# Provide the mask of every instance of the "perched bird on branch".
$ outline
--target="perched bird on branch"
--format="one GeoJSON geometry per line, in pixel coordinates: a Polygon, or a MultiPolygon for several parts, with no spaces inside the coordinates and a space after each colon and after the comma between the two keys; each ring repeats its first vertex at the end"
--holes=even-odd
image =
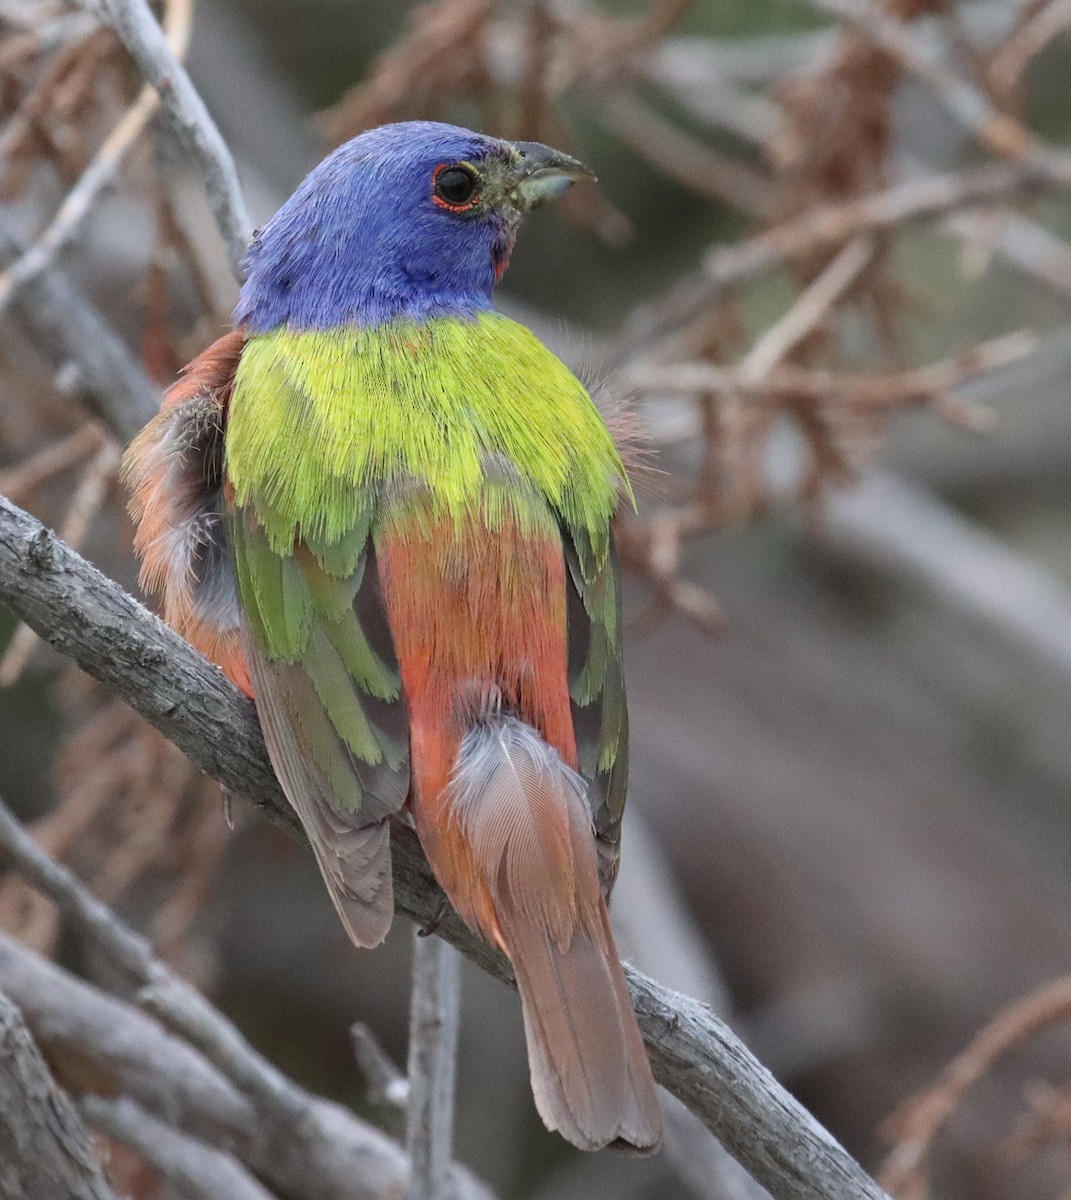
{"type": "Polygon", "coordinates": [[[582,1148],[655,1149],[661,1132],[653,1082],[610,929],[606,903],[615,876],[626,787],[627,722],[621,660],[619,581],[609,522],[620,500],[632,496],[621,451],[583,384],[526,329],[496,312],[492,300],[523,214],[591,173],[577,160],[539,144],[504,142],[447,125],[414,122],[375,128],[341,147],[316,168],[252,242],[233,330],[193,361],[127,455],[145,588],[162,596],[165,617],[254,698],[273,766],[306,831],[339,916],[357,946],[377,945],[393,916],[388,817],[407,807],[435,875],[461,916],[510,957],[521,994],[534,1097],[545,1123],[582,1148]]]}

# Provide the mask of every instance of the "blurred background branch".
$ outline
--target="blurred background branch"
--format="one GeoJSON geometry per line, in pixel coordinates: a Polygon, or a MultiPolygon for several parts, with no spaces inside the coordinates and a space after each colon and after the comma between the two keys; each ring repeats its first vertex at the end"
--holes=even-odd
{"type": "Polygon", "coordinates": [[[406,1145],[412,1164],[406,1200],[435,1200],[445,1194],[449,1168],[452,1158],[457,1042],[460,1017],[460,966],[454,947],[416,927],[413,940],[413,972],[409,1031],[407,1122],[406,1145]]]}
{"type": "MultiPolygon", "coordinates": [[[[384,1171],[402,1154],[377,1131],[302,1090],[255,1051],[237,1029],[205,999],[156,959],[147,943],[125,925],[62,866],[49,859],[0,800],[0,844],[30,884],[54,902],[71,919],[83,939],[106,960],[120,983],[133,990],[136,1002],[167,1029],[181,1037],[215,1067],[254,1108],[261,1135],[266,1136],[280,1164],[276,1174],[286,1171],[288,1191],[315,1197],[352,1197],[357,1175],[371,1197],[388,1194],[392,1187],[368,1176],[369,1160],[384,1171]]],[[[136,1110],[94,1109],[92,1101],[84,1111],[103,1115],[105,1125],[122,1124],[126,1132],[118,1139],[127,1143],[147,1137],[145,1126],[138,1125],[136,1110]]],[[[193,1166],[195,1147],[183,1156],[181,1143],[166,1142],[157,1149],[166,1157],[168,1173],[180,1168],[203,1178],[209,1168],[204,1160],[193,1166]]],[[[482,1188],[461,1172],[439,1194],[486,1196],[482,1188]]],[[[208,1156],[217,1174],[226,1169],[221,1161],[208,1156]]],[[[445,1185],[451,1163],[439,1163],[445,1185]]]]}
{"type": "Polygon", "coordinates": [[[15,1200],[45,1200],[58,1192],[75,1200],[115,1200],[115,1194],[106,1180],[87,1133],[68,1097],[59,1090],[28,1032],[19,1009],[0,992],[0,1097],[3,1115],[0,1119],[0,1174],[6,1193],[15,1200]]]}

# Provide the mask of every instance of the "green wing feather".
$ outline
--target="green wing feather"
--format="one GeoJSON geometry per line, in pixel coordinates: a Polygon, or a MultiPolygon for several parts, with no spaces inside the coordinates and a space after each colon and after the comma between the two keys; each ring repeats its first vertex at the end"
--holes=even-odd
{"type": "Polygon", "coordinates": [[[587,779],[597,841],[600,876],[605,894],[611,891],[619,864],[621,826],[626,800],[628,765],[628,719],[624,681],[620,619],[621,606],[619,564],[611,541],[601,554],[583,529],[563,527],[563,543],[568,572],[568,641],[570,690],[580,772],[587,779]]]}
{"type": "MultiPolygon", "coordinates": [[[[228,527],[245,621],[246,653],[265,740],[282,787],[306,829],[332,899],[352,939],[361,946],[375,946],[387,933],[394,908],[387,816],[400,809],[408,793],[408,729],[393,646],[379,590],[371,537],[373,488],[339,481],[325,484],[336,503],[335,520],[294,511],[292,498],[273,493],[267,478],[228,511],[228,527]]],[[[271,421],[282,411],[310,416],[312,404],[288,373],[278,370],[252,388],[236,390],[228,430],[228,467],[235,444],[233,419],[271,421]]],[[[287,455],[317,455],[317,424],[311,418],[305,429],[307,448],[295,439],[286,448],[287,455]]]]}
{"type": "Polygon", "coordinates": [[[247,631],[247,654],[259,714],[275,770],[286,793],[305,826],[335,904],[355,943],[377,945],[389,928],[393,909],[387,817],[403,805],[408,791],[407,726],[398,673],[378,587],[368,519],[356,531],[332,542],[298,542],[291,554],[276,553],[252,506],[231,511],[229,530],[247,631]]]}

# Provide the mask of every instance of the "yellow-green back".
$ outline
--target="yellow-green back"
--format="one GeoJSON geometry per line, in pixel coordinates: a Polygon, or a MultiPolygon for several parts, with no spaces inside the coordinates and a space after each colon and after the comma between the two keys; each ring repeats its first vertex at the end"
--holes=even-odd
{"type": "Polygon", "coordinates": [[[609,521],[621,490],[628,487],[621,461],[604,422],[583,385],[529,330],[498,314],[484,313],[472,320],[437,318],[421,324],[397,323],[376,327],[300,332],[283,328],[249,339],[237,375],[228,422],[227,471],[239,507],[254,509],[277,554],[289,553],[297,537],[328,547],[374,516],[385,487],[396,481],[421,481],[432,506],[462,522],[480,505],[490,525],[494,518],[487,496],[509,492],[515,471],[520,493],[536,491],[567,526],[586,532],[599,559],[606,550],[609,521]]]}

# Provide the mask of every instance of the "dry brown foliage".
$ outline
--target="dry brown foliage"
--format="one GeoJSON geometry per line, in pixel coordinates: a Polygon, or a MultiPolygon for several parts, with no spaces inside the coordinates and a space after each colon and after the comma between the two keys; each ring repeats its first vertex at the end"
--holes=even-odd
{"type": "MultiPolygon", "coordinates": [[[[187,941],[191,926],[209,895],[227,845],[218,786],[201,775],[173,745],[144,723],[126,705],[109,698],[76,670],[65,672],[60,685],[63,709],[74,732],[66,739],[55,768],[58,805],[33,827],[37,840],[54,857],[71,865],[92,887],[96,894],[110,904],[140,902],[151,910],[153,939],[165,959],[182,961],[183,968],[202,976],[204,964],[192,955],[195,947],[187,941]]],[[[52,953],[58,934],[55,908],[15,875],[0,882],[0,926],[41,952],[52,953]]]]}

